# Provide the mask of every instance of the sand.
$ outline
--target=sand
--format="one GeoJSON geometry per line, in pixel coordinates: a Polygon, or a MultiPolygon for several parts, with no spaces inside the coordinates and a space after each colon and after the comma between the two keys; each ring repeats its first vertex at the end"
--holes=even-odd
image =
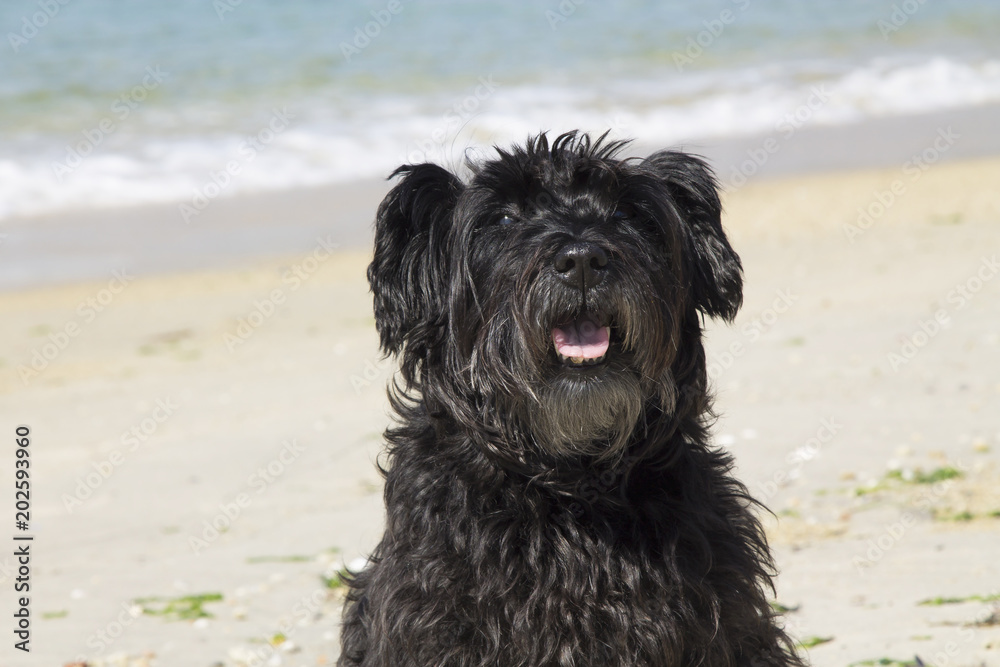
{"type": "MultiPolygon", "coordinates": [[[[92,665],[324,665],[336,661],[340,592],[323,581],[378,541],[382,518],[379,478],[374,467],[387,417],[383,390],[392,368],[379,358],[364,273],[368,251],[327,250],[312,229],[302,252],[226,270],[106,277],[89,283],[0,292],[0,413],[9,453],[0,459],[4,484],[12,484],[14,425],[32,428],[32,653],[14,652],[9,628],[0,653],[0,665],[62,665],[85,660],[92,665]]],[[[902,168],[832,173],[751,183],[726,195],[726,225],[747,269],[745,308],[733,325],[714,324],[707,339],[718,400],[717,442],[736,456],[740,477],[775,513],[766,519],[780,572],[775,600],[790,609],[786,622],[818,667],[919,656],[929,665],[1000,665],[998,603],[983,602],[1000,589],[1000,409],[1000,197],[1000,159],[933,164],[918,177],[902,168]],[[965,599],[951,604],[919,605],[937,597],[965,599]]],[[[2,615],[12,627],[13,548],[1,550],[2,615]]],[[[283,212],[290,220],[321,205],[306,196],[283,212]]]]}

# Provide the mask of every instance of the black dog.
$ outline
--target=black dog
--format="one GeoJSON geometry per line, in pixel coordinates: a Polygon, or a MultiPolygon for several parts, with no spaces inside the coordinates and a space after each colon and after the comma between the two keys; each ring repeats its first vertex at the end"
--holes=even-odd
{"type": "Polygon", "coordinates": [[[769,551],[746,488],[730,475],[731,459],[709,445],[710,402],[700,320],[704,315],[733,319],[742,301],[742,265],[723,233],[716,182],[705,162],[681,152],[661,152],[641,161],[616,159],[624,144],[571,133],[549,142],[544,134],[477,166],[468,184],[438,165],[400,166],[402,179],[382,202],[376,220],[374,259],[368,270],[382,349],[400,358],[402,383],[389,393],[400,423],[387,431],[386,532],[367,569],[350,579],[339,665],[541,667],[802,665],[766,600],[773,572],[769,551]]]}

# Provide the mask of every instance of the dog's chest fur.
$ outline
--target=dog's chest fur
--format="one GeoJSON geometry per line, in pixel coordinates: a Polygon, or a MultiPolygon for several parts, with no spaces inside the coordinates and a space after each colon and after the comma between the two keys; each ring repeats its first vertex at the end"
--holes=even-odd
{"type": "Polygon", "coordinates": [[[413,665],[649,665],[730,664],[735,656],[724,654],[731,641],[745,641],[761,629],[761,617],[742,618],[738,590],[756,589],[755,583],[733,573],[755,570],[751,549],[710,553],[708,542],[740,543],[746,524],[746,510],[735,496],[725,497],[731,485],[726,457],[678,441],[683,450],[671,469],[656,474],[638,470],[626,481],[606,471],[573,481],[578,496],[561,498],[546,486],[498,470],[482,458],[468,455],[470,447],[454,447],[452,457],[428,428],[423,437],[394,448],[386,485],[387,529],[370,570],[361,575],[360,583],[368,582],[366,604],[379,610],[367,632],[368,643],[384,644],[377,652],[394,655],[414,653],[413,665]],[[719,612],[719,627],[704,623],[719,612]],[[735,635],[716,643],[719,632],[735,635]]]}

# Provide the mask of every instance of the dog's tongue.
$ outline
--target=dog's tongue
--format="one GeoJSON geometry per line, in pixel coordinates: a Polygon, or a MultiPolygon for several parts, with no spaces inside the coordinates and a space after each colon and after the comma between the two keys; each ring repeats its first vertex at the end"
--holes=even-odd
{"type": "Polygon", "coordinates": [[[608,326],[601,326],[593,320],[588,318],[582,318],[552,329],[552,337],[556,350],[565,357],[581,357],[586,359],[599,358],[608,351],[610,334],[608,326]]]}

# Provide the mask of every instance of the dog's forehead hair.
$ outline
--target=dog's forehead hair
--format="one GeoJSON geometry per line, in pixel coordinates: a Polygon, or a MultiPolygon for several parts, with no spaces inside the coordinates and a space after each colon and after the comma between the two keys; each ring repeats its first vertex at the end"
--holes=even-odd
{"type": "Polygon", "coordinates": [[[502,153],[499,158],[481,166],[472,185],[495,206],[509,208],[526,217],[556,213],[576,217],[604,216],[613,211],[621,196],[622,182],[627,176],[627,168],[622,161],[605,156],[597,157],[568,150],[553,151],[543,153],[514,154],[502,153]]]}
{"type": "Polygon", "coordinates": [[[496,147],[497,154],[494,159],[469,164],[478,181],[504,182],[510,184],[520,181],[526,186],[530,180],[549,188],[570,189],[577,187],[596,187],[598,181],[615,179],[617,169],[624,161],[618,158],[618,153],[628,145],[628,141],[607,140],[607,133],[593,140],[589,135],[571,132],[559,136],[551,142],[544,133],[532,138],[525,144],[504,148],[496,147]]]}

